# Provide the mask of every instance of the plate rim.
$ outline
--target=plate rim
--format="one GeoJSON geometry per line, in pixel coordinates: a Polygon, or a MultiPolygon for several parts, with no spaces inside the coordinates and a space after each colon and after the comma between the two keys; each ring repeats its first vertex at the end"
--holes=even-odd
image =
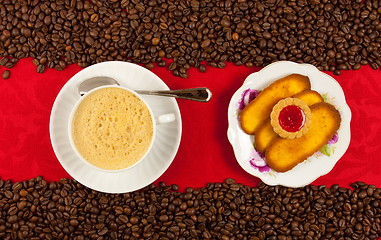
{"type": "MultiPolygon", "coordinates": [[[[319,70],[315,66],[304,63],[297,63],[289,61],[279,61],[270,64],[258,71],[247,76],[243,83],[233,94],[229,103],[227,116],[228,118],[228,122],[227,137],[232,147],[237,162],[246,172],[258,178],[265,183],[269,185],[281,185],[287,187],[302,187],[311,183],[320,177],[329,173],[346,152],[350,144],[351,136],[350,126],[352,117],[352,113],[346,100],[344,92],[337,80],[331,76],[319,70]],[[336,160],[330,160],[334,163],[331,166],[323,168],[324,170],[307,181],[301,182],[298,184],[283,183],[275,180],[271,181],[258,171],[253,171],[254,169],[247,169],[247,166],[243,165],[239,155],[239,149],[234,142],[240,133],[237,133],[233,126],[233,118],[238,116],[233,116],[237,109],[237,101],[244,90],[248,88],[253,79],[258,81],[257,76],[270,69],[281,67],[291,66],[299,68],[300,71],[312,72],[314,74],[322,74],[340,89],[340,93],[339,96],[334,96],[341,100],[344,106],[340,105],[342,111],[346,118],[342,123],[344,127],[341,128],[348,131],[342,133],[346,136],[344,140],[342,140],[344,145],[342,154],[339,153],[336,160]]],[[[260,84],[266,84],[266,86],[277,79],[282,77],[278,77],[273,80],[268,79],[260,82],[260,84]]],[[[285,72],[284,76],[288,75],[293,73],[285,72]]],[[[249,160],[249,156],[247,156],[247,163],[249,160]]],[[[282,174],[281,172],[276,174],[282,174]]]]}
{"type": "MultiPolygon", "coordinates": [[[[176,100],[172,98],[166,99],[171,102],[176,118],[174,122],[177,133],[174,137],[175,139],[174,144],[171,145],[173,150],[171,152],[166,161],[168,163],[161,170],[157,176],[151,177],[151,179],[145,183],[137,187],[127,189],[126,187],[120,190],[107,190],[105,187],[93,186],[72,175],[73,172],[67,164],[59,157],[60,153],[59,147],[55,141],[56,136],[54,132],[55,124],[54,119],[59,111],[58,106],[59,102],[63,101],[64,93],[70,85],[79,83],[73,83],[74,81],[83,82],[77,80],[81,75],[94,69],[107,67],[107,65],[122,65],[137,69],[137,71],[142,71],[146,74],[150,75],[153,81],[158,83],[163,90],[169,90],[169,88],[164,81],[151,71],[139,65],[127,62],[119,61],[107,61],[92,65],[86,68],[82,69],[71,77],[60,90],[56,97],[52,106],[49,118],[49,135],[51,144],[56,157],[60,164],[71,177],[80,183],[94,190],[106,193],[125,193],[135,191],[144,188],[155,181],[163,174],[164,174],[172,163],[177,154],[181,142],[182,134],[182,118],[180,109],[176,100]]],[[[134,167],[115,173],[120,174],[126,173],[129,171],[133,171],[134,167]]],[[[98,172],[108,174],[114,174],[101,171],[98,172]]],[[[62,128],[67,130],[67,125],[62,128]]],[[[68,138],[67,141],[71,141],[68,138]]],[[[128,86],[123,86],[128,88],[128,86]]],[[[75,157],[79,157],[75,155],[75,157]]]]}

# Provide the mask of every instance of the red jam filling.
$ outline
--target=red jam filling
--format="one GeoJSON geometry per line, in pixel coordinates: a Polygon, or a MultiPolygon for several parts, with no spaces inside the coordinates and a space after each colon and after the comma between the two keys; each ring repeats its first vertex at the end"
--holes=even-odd
{"type": "Polygon", "coordinates": [[[280,111],[278,119],[280,125],[285,131],[290,132],[296,132],[300,130],[303,126],[305,121],[305,117],[304,113],[301,108],[295,105],[290,105],[285,107],[280,111]]]}

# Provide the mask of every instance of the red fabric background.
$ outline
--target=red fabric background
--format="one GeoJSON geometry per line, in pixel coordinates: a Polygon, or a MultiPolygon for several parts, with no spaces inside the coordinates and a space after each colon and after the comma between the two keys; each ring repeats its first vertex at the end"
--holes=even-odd
{"type": "MultiPolygon", "coordinates": [[[[259,68],[238,67],[228,63],[225,69],[216,69],[208,67],[206,73],[201,73],[196,69],[191,69],[188,79],[182,79],[174,76],[167,69],[156,67],[152,70],[172,89],[204,86],[210,88],[213,93],[213,99],[207,103],[201,103],[184,100],[178,100],[183,120],[183,133],[179,151],[171,166],[156,182],[163,181],[169,184],[176,183],[183,189],[187,187],[201,187],[212,181],[222,181],[229,177],[250,186],[256,185],[259,180],[242,170],[236,161],[226,134],[227,128],[227,109],[231,97],[250,73],[257,72],[259,68]]],[[[14,181],[21,181],[41,175],[48,181],[57,180],[63,177],[71,177],[61,166],[52,149],[49,136],[49,122],[50,112],[56,96],[64,84],[76,73],[82,69],[73,64],[61,72],[49,69],[43,74],[36,73],[36,67],[31,63],[31,59],[22,59],[11,71],[11,78],[6,80],[0,78],[0,178],[5,179],[10,179],[14,181]]],[[[336,183],[347,188],[351,182],[360,180],[381,187],[381,163],[380,159],[381,151],[381,102],[380,98],[381,88],[381,70],[372,70],[367,66],[357,71],[344,71],[342,75],[334,77],[342,86],[353,115],[351,126],[352,134],[351,143],[348,150],[330,173],[316,180],[313,184],[317,185],[324,184],[328,186],[336,183]]],[[[6,69],[1,66],[0,74],[6,69]]]]}

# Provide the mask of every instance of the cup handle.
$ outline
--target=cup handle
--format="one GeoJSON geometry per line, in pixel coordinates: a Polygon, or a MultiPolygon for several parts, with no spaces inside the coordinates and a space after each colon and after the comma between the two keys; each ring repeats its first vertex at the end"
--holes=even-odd
{"type": "Polygon", "coordinates": [[[157,124],[167,123],[172,122],[176,119],[175,114],[171,113],[169,114],[165,114],[155,117],[156,123],[157,124]]]}

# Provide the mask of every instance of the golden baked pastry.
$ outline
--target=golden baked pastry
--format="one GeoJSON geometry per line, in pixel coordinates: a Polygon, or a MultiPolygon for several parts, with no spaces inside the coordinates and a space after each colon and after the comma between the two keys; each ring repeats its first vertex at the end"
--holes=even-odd
{"type": "Polygon", "coordinates": [[[285,172],[291,169],[311,156],[327,143],[339,129],[341,122],[341,117],[339,112],[330,104],[323,102],[315,104],[310,107],[313,121],[307,133],[300,138],[292,139],[287,139],[279,137],[276,137],[266,149],[265,156],[267,164],[274,170],[278,172],[285,172]]]}
{"type": "Polygon", "coordinates": [[[312,105],[320,102],[324,102],[324,100],[322,96],[317,92],[313,90],[306,90],[304,91],[299,93],[291,97],[296,98],[297,98],[301,100],[307,104],[308,106],[312,106],[312,105]]]}
{"type": "MultiPolygon", "coordinates": [[[[255,146],[256,150],[262,153],[265,153],[266,149],[271,142],[278,136],[274,131],[271,125],[269,117],[268,119],[266,119],[264,123],[260,125],[254,137],[255,141],[255,146]]],[[[313,90],[306,90],[293,96],[294,98],[298,98],[302,100],[309,106],[310,106],[317,103],[324,102],[324,100],[319,93],[313,90]]]]}
{"type": "Polygon", "coordinates": [[[312,121],[312,117],[310,109],[305,102],[297,98],[286,98],[281,100],[274,106],[270,116],[271,121],[270,122],[273,128],[274,132],[278,134],[281,138],[291,139],[298,138],[302,136],[307,133],[312,121]]]}
{"type": "Polygon", "coordinates": [[[243,109],[239,116],[240,122],[241,127],[245,133],[250,134],[255,134],[261,124],[269,117],[273,107],[278,101],[284,98],[290,97],[311,88],[311,85],[308,77],[298,74],[291,74],[274,82],[263,90],[258,96],[243,109]]]}
{"type": "Polygon", "coordinates": [[[258,152],[265,153],[266,149],[271,142],[278,136],[278,134],[274,132],[273,128],[270,122],[270,118],[267,118],[264,123],[258,128],[257,132],[254,137],[255,147],[255,148],[258,152]]]}

